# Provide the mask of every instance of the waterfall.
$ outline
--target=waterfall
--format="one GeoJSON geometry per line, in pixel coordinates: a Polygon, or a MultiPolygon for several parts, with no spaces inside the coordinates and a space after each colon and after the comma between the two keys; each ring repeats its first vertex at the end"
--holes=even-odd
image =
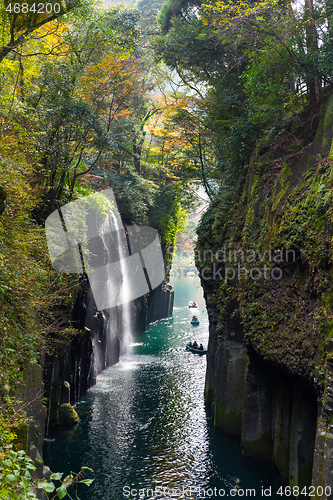
{"type": "Polygon", "coordinates": [[[53,212],[46,220],[45,227],[50,259],[55,270],[62,273],[81,274],[77,298],[73,308],[72,323],[78,332],[60,353],[56,352],[49,360],[50,366],[49,394],[53,392],[52,383],[55,366],[59,372],[56,393],[70,375],[73,399],[77,400],[90,387],[95,384],[97,375],[106,368],[118,362],[120,355],[125,353],[130,342],[132,330],[143,331],[149,322],[170,315],[172,308],[172,292],[163,285],[164,273],[163,257],[157,231],[145,226],[129,226],[124,229],[112,190],[107,189],[73,201],[53,212]],[[167,310],[163,307],[165,303],[165,295],[169,296],[167,310]]]}
{"type": "Polygon", "coordinates": [[[131,320],[130,285],[130,270],[127,258],[129,254],[127,241],[123,225],[118,219],[116,215],[112,212],[111,213],[116,232],[117,246],[120,256],[120,264],[122,280],[120,291],[120,304],[122,304],[121,312],[122,320],[122,334],[120,340],[120,354],[124,354],[126,352],[131,336],[131,320]]]}
{"type": "MultiPolygon", "coordinates": [[[[114,304],[114,306],[103,310],[96,313],[100,321],[101,329],[100,336],[94,344],[95,369],[97,374],[107,367],[116,363],[119,359],[119,355],[125,353],[131,336],[131,315],[130,292],[130,275],[128,264],[129,250],[124,228],[121,221],[119,213],[110,210],[107,217],[100,226],[99,236],[102,243],[102,253],[105,253],[105,262],[113,262],[112,270],[108,272],[105,281],[104,293],[106,294],[105,301],[114,304]]],[[[89,278],[94,279],[93,274],[89,278]]],[[[93,280],[90,285],[94,286],[93,280]]]]}
{"type": "Polygon", "coordinates": [[[90,286],[88,293],[85,326],[90,331],[93,345],[94,371],[95,376],[107,367],[117,363],[120,355],[125,353],[131,337],[132,324],[131,311],[131,281],[133,270],[129,271],[129,248],[125,231],[118,211],[109,210],[106,217],[98,217],[93,213],[89,222],[90,226],[98,228],[96,237],[89,240],[89,248],[83,250],[88,268],[88,274],[90,286]]]}

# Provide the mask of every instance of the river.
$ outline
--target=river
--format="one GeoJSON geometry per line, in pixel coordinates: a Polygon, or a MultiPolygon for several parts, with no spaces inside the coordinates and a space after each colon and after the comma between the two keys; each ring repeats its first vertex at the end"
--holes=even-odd
{"type": "Polygon", "coordinates": [[[68,430],[62,429],[47,436],[44,448],[44,461],[55,472],[77,471],[84,465],[93,468],[95,480],[90,487],[80,485],[78,495],[81,500],[120,500],[126,498],[162,499],[175,498],[194,499],[227,497],[239,478],[243,496],[250,496],[245,490],[254,489],[257,497],[262,497],[263,490],[271,498],[281,498],[276,492],[279,486],[275,471],[270,465],[242,459],[239,441],[226,437],[212,427],[210,416],[205,408],[203,395],[206,365],[206,355],[199,356],[185,350],[185,344],[192,339],[206,346],[208,341],[208,319],[198,278],[174,278],[173,282],[175,293],[174,316],[152,324],[145,333],[132,340],[128,351],[117,364],[101,373],[95,386],[91,388],[77,406],[81,421],[76,428],[68,430]],[[188,308],[188,300],[195,300],[199,306],[196,312],[201,324],[197,327],[191,327],[190,321],[193,310],[188,308]]]}

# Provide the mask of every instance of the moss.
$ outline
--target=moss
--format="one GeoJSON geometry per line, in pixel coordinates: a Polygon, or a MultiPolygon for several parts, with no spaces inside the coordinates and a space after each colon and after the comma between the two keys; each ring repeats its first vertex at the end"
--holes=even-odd
{"type": "Polygon", "coordinates": [[[272,211],[276,211],[280,205],[282,205],[290,190],[290,186],[293,175],[289,165],[285,164],[281,171],[277,184],[275,188],[275,196],[273,200],[272,207],[272,211]]]}
{"type": "Polygon", "coordinates": [[[270,461],[272,458],[273,445],[270,434],[266,433],[256,440],[250,441],[246,441],[242,443],[243,449],[243,455],[246,457],[250,457],[270,461]]]}
{"type": "Polygon", "coordinates": [[[225,423],[225,406],[223,403],[219,403],[217,402],[214,406],[214,424],[217,428],[221,428],[224,429],[225,423]]]}
{"type": "MultiPolygon", "coordinates": [[[[333,289],[331,277],[333,260],[330,230],[333,226],[333,164],[326,159],[319,163],[317,167],[306,174],[292,190],[291,188],[295,180],[292,176],[292,169],[286,164],[275,182],[272,196],[264,202],[260,201],[262,209],[256,208],[256,200],[250,198],[247,210],[246,224],[243,230],[243,243],[245,248],[258,249],[272,248],[293,249],[295,253],[295,262],[282,262],[283,280],[281,284],[272,280],[243,280],[233,291],[233,296],[237,295],[240,305],[241,314],[247,336],[257,351],[264,356],[276,357],[279,363],[284,356],[289,371],[301,374],[304,369],[304,361],[314,357],[316,350],[319,356],[317,360],[316,377],[322,368],[330,341],[333,339],[333,319],[329,313],[333,306],[333,289]],[[288,359],[282,354],[288,346],[292,352],[288,359]],[[255,213],[259,214],[260,232],[257,231],[258,223],[255,213]],[[285,276],[286,268],[290,276],[289,283],[285,276]],[[309,296],[316,297],[316,302],[309,300],[309,296]],[[307,282],[304,282],[304,273],[306,269],[307,282]],[[305,349],[309,354],[303,355],[305,349]],[[249,224],[253,218],[253,225],[249,224]],[[315,338],[311,337],[315,331],[315,338]]],[[[263,263],[271,269],[274,264],[267,259],[263,263]]]]}
{"type": "Polygon", "coordinates": [[[322,134],[322,148],[325,149],[330,147],[332,139],[331,134],[332,134],[333,112],[333,98],[331,97],[328,102],[326,107],[324,120],[322,134]]]}
{"type": "Polygon", "coordinates": [[[229,412],[225,414],[224,419],[224,429],[226,433],[232,435],[237,436],[241,436],[242,428],[242,415],[235,411],[234,410],[230,410],[229,412]]]}
{"type": "Polygon", "coordinates": [[[298,485],[301,489],[305,486],[307,487],[311,486],[312,468],[311,466],[307,465],[303,465],[299,467],[298,476],[298,485]]]}
{"type": "Polygon", "coordinates": [[[16,437],[16,439],[12,443],[17,445],[22,449],[27,452],[28,444],[28,440],[29,426],[27,422],[22,422],[18,425],[16,426],[11,430],[15,433],[16,437]]]}
{"type": "Polygon", "coordinates": [[[289,458],[290,452],[289,445],[290,444],[283,441],[281,439],[278,445],[275,450],[275,463],[282,477],[287,478],[288,478],[289,470],[289,458]]]}
{"type": "Polygon", "coordinates": [[[60,406],[59,411],[59,419],[60,425],[67,427],[70,427],[76,425],[80,420],[78,415],[75,409],[68,403],[65,403],[60,406]]]}

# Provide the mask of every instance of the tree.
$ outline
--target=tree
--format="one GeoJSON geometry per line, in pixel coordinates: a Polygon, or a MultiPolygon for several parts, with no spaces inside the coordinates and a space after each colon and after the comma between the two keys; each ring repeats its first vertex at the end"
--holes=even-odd
{"type": "Polygon", "coordinates": [[[160,98],[160,111],[149,124],[150,144],[146,148],[145,156],[147,162],[154,163],[167,180],[171,182],[181,181],[185,183],[195,179],[201,179],[208,196],[212,196],[212,189],[208,179],[213,177],[212,172],[214,170],[215,160],[213,148],[210,138],[210,132],[206,125],[206,113],[201,101],[198,97],[178,93],[173,99],[169,98],[169,102],[163,105],[160,98]]]}
{"type": "Polygon", "coordinates": [[[119,128],[129,112],[125,103],[135,86],[135,75],[138,64],[130,51],[137,32],[135,26],[138,14],[128,9],[115,8],[111,11],[85,20],[78,19],[67,28],[63,38],[69,52],[56,61],[47,62],[38,80],[39,93],[30,95],[29,105],[34,109],[38,130],[38,147],[41,159],[40,176],[40,184],[45,191],[45,196],[51,208],[71,199],[78,179],[91,171],[106,151],[119,151],[119,128]],[[89,36],[94,33],[93,41],[89,36]],[[124,12],[124,20],[120,18],[124,12]]]}
{"type": "Polygon", "coordinates": [[[51,13],[47,13],[46,10],[39,8],[37,4],[32,0],[28,0],[23,4],[17,3],[15,4],[9,0],[2,0],[1,12],[3,29],[0,50],[0,63],[10,52],[15,52],[30,39],[33,33],[40,28],[55,20],[79,6],[80,0],[50,0],[49,5],[52,5],[51,13]]]}

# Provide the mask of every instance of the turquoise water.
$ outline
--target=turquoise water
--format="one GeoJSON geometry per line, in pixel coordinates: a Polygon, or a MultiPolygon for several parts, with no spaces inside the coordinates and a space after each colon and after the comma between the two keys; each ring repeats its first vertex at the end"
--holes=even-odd
{"type": "Polygon", "coordinates": [[[173,317],[153,323],[146,332],[132,341],[127,354],[122,357],[119,363],[100,374],[96,385],[83,397],[78,406],[81,422],[75,429],[67,430],[62,429],[48,436],[44,448],[44,461],[54,471],[78,471],[82,465],[93,468],[95,480],[91,486],[80,485],[78,492],[79,500],[115,500],[139,498],[152,499],[183,498],[187,500],[202,498],[221,498],[229,495],[239,477],[243,496],[250,497],[249,489],[256,490],[250,495],[263,498],[262,489],[272,488],[271,498],[282,498],[274,494],[280,486],[271,465],[242,460],[238,441],[226,437],[212,427],[210,417],[205,408],[203,396],[206,365],[206,356],[199,356],[185,350],[185,344],[192,339],[207,346],[208,338],[208,322],[198,278],[175,278],[173,282],[175,291],[175,305],[173,317]],[[200,324],[197,328],[189,325],[193,312],[199,317],[200,324]],[[196,300],[199,309],[188,309],[189,300],[196,300]]]}

